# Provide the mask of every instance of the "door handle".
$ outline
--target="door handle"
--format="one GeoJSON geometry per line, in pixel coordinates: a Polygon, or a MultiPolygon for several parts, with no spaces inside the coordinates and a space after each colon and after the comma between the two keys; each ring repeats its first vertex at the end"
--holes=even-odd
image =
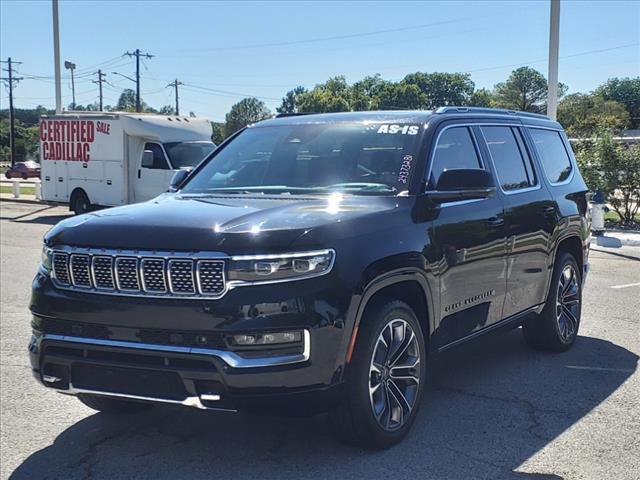
{"type": "Polygon", "coordinates": [[[487,220],[487,224],[492,228],[497,228],[505,225],[505,221],[503,218],[499,217],[493,217],[487,220]]]}
{"type": "Polygon", "coordinates": [[[140,179],[141,177],[141,169],[138,169],[138,171],[137,178],[140,179]]]}
{"type": "Polygon", "coordinates": [[[556,215],[556,208],[552,206],[548,206],[544,208],[544,215],[547,217],[551,217],[556,215]]]}

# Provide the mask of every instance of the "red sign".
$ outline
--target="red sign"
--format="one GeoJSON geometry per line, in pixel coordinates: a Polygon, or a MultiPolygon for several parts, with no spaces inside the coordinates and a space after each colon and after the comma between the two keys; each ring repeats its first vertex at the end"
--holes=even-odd
{"type": "Polygon", "coordinates": [[[88,120],[41,120],[40,127],[40,139],[42,143],[41,154],[43,160],[63,160],[87,162],[90,160],[90,145],[95,141],[95,126],[94,121],[88,120]]]}

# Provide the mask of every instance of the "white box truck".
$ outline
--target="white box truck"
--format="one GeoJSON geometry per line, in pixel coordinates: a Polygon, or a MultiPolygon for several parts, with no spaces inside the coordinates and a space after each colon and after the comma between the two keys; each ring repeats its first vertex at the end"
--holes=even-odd
{"type": "Polygon", "coordinates": [[[208,119],[133,113],[75,112],[41,117],[39,130],[40,140],[42,200],[48,202],[67,203],[75,213],[83,213],[95,206],[114,206],[145,201],[167,191],[172,175],[179,169],[192,168],[216,147],[211,141],[211,126],[208,119]]]}

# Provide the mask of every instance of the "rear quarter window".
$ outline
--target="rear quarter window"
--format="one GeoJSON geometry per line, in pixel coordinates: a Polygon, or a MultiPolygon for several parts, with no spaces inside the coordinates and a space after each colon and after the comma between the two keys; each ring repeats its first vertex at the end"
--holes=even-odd
{"type": "Polygon", "coordinates": [[[570,157],[559,131],[534,128],[528,128],[542,163],[548,180],[553,184],[562,182],[568,179],[571,174],[573,168],[571,162],[570,157]]]}

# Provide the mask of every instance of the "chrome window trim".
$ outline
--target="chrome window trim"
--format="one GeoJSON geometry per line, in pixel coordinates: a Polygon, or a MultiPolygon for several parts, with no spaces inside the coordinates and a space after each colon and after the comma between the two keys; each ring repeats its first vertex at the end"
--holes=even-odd
{"type": "MultiPolygon", "coordinates": [[[[429,167],[426,175],[423,180],[428,189],[429,183],[438,143],[443,133],[450,128],[463,127],[468,128],[479,162],[482,167],[478,170],[486,170],[486,166],[474,132],[471,128],[479,124],[456,123],[451,125],[447,125],[438,132],[431,155],[429,159],[429,167]]],[[[434,184],[433,188],[435,188],[434,184]]]]}
{"type": "MultiPolygon", "coordinates": [[[[482,131],[482,126],[490,126],[494,127],[497,125],[481,125],[479,128],[480,132],[487,147],[488,154],[494,170],[496,179],[498,182],[498,186],[503,194],[508,195],[514,195],[539,190],[541,189],[541,183],[539,177],[536,172],[534,162],[533,163],[529,157],[533,171],[536,175],[536,185],[512,190],[504,190],[500,180],[500,176],[493,157],[487,140],[483,130],[482,131]]],[[[505,125],[503,126],[509,129],[519,127],[505,125]]],[[[521,153],[521,158],[524,163],[525,160],[521,153]]],[[[517,140],[514,138],[517,145],[517,140]]],[[[526,174],[526,167],[525,172],[526,174]]]]}
{"type": "Polygon", "coordinates": [[[561,186],[571,183],[576,172],[577,166],[572,149],[568,147],[563,130],[548,127],[523,125],[523,127],[528,130],[535,129],[544,130],[548,130],[556,132],[560,138],[562,144],[569,159],[569,162],[571,166],[571,172],[568,178],[560,182],[552,182],[549,178],[543,160],[542,155],[537,146],[530,131],[528,132],[531,137],[532,143],[537,155],[538,155],[541,166],[547,180],[552,187],[561,186]]]}
{"type": "Polygon", "coordinates": [[[212,356],[220,359],[232,368],[254,368],[286,365],[304,362],[309,360],[311,347],[310,334],[309,329],[303,329],[303,352],[298,354],[273,356],[259,358],[244,358],[231,351],[217,349],[190,347],[185,347],[113,340],[99,339],[52,334],[44,334],[40,337],[40,341],[50,340],[80,344],[154,351],[212,356]]]}

